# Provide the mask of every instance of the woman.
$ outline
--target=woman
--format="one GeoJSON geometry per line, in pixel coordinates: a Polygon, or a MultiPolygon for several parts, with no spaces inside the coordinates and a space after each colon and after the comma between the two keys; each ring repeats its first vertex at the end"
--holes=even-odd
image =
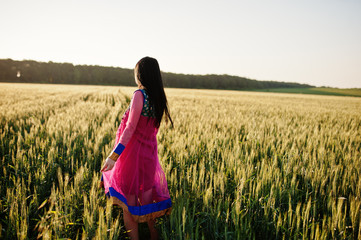
{"type": "Polygon", "coordinates": [[[125,112],[117,132],[116,137],[115,144],[112,152],[106,160],[102,170],[102,181],[105,189],[105,193],[113,200],[113,204],[120,205],[123,209],[123,214],[125,226],[131,239],[138,239],[138,222],[147,222],[151,235],[151,239],[158,239],[158,233],[154,227],[156,218],[165,214],[170,214],[172,205],[165,176],[158,159],[156,135],[160,126],[163,116],[173,124],[167,105],[167,99],[164,90],[159,66],[157,60],[149,57],[144,57],[136,65],[134,70],[135,80],[139,89],[134,92],[129,108],[125,112]]]}

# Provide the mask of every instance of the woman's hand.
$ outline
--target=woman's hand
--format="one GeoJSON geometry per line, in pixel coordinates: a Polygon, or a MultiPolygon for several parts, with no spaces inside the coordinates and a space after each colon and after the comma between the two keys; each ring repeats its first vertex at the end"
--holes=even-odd
{"type": "Polygon", "coordinates": [[[107,171],[111,170],[114,166],[115,165],[115,161],[111,159],[108,157],[105,162],[101,170],[101,172],[107,171]]]}

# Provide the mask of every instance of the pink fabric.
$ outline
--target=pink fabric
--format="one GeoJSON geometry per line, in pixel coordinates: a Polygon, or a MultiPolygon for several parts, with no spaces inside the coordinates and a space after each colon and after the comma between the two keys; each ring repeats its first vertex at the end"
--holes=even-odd
{"type": "MultiPolygon", "coordinates": [[[[126,121],[126,126],[121,136],[119,141],[122,145],[126,146],[129,141],[131,138],[135,130],[139,120],[140,115],[142,111],[144,99],[144,97],[141,91],[136,91],[134,94],[130,104],[130,109],[129,118],[127,122],[126,121]]],[[[118,138],[118,133],[117,136],[118,138]]]]}
{"type": "Polygon", "coordinates": [[[156,134],[158,130],[154,125],[155,119],[146,117],[141,115],[144,99],[142,92],[136,91],[133,96],[130,106],[130,109],[126,111],[121,122],[117,132],[114,147],[120,142],[126,147],[116,162],[112,170],[103,173],[103,180],[105,192],[108,193],[110,187],[126,198],[126,204],[129,206],[142,206],[153,203],[157,203],[165,200],[170,199],[166,178],[158,159],[156,134]]]}

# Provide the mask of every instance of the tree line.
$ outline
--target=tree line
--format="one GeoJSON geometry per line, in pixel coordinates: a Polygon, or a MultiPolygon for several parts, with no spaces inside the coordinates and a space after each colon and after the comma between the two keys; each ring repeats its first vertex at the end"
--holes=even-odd
{"type": "MultiPolygon", "coordinates": [[[[129,69],[117,67],[108,67],[93,65],[74,65],[69,63],[40,62],[32,60],[28,60],[18,61],[10,59],[0,59],[0,82],[37,83],[64,84],[108,85],[135,86],[133,69],[129,69]]],[[[308,88],[313,86],[305,84],[293,83],[274,81],[259,81],[238,76],[222,75],[200,75],[178,74],[166,72],[162,72],[163,81],[166,87],[181,88],[216,89],[243,90],[258,89],[283,88],[308,88]]]]}

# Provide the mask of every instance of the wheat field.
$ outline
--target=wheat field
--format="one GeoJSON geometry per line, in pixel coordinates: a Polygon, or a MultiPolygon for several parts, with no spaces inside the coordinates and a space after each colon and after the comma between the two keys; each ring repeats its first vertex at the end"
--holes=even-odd
{"type": "MultiPolygon", "coordinates": [[[[163,122],[158,134],[158,151],[160,161],[166,175],[173,204],[172,214],[158,219],[156,227],[163,239],[361,239],[360,209],[361,205],[361,98],[211,90],[166,89],[171,113],[174,123],[173,128],[163,122]]],[[[100,168],[105,157],[110,153],[121,118],[130,101],[133,92],[136,88],[122,87],[27,84],[1,84],[0,85],[0,181],[0,239],[126,239],[121,209],[111,206],[104,195],[104,190],[99,188],[100,168]]],[[[140,225],[141,239],[149,238],[146,225],[140,225]]]]}

